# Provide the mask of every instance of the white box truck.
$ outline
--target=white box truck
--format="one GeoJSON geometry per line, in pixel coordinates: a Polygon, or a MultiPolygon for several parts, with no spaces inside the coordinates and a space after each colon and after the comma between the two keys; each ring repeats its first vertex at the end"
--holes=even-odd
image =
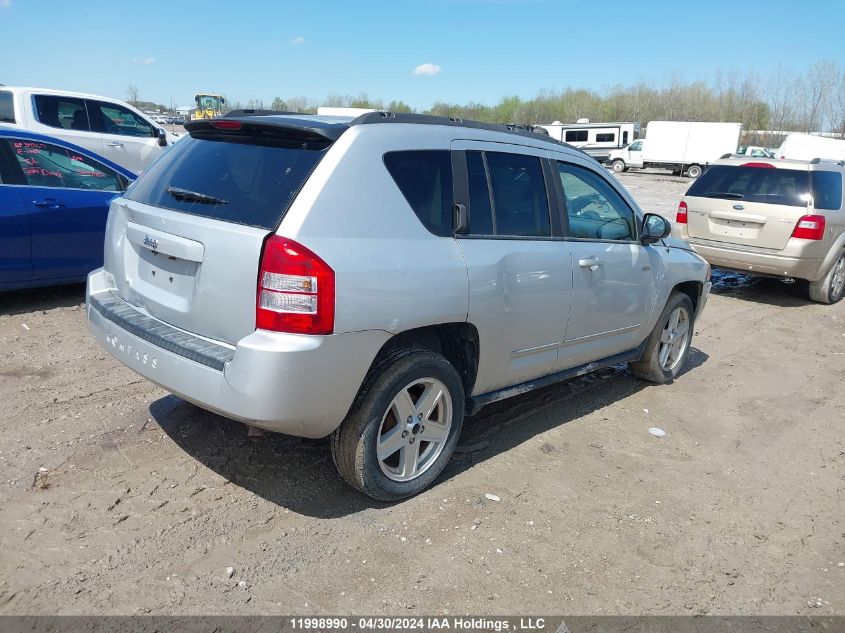
{"type": "Polygon", "coordinates": [[[655,168],[669,170],[677,174],[685,174],[691,178],[696,178],[702,173],[703,169],[726,154],[733,154],[737,151],[741,130],[741,123],[651,121],[646,128],[645,138],[619,150],[612,151],[607,161],[615,172],[620,172],[630,168],[655,168]]]}
{"type": "Polygon", "coordinates": [[[799,133],[789,133],[776,153],[776,157],[797,160],[811,160],[815,158],[838,160],[845,160],[845,141],[821,136],[799,133]]]}

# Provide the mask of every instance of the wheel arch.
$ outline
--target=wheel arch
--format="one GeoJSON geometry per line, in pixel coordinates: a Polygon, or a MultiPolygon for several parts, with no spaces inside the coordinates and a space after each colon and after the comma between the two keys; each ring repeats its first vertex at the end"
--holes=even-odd
{"type": "Polygon", "coordinates": [[[467,408],[477,375],[479,358],[479,338],[477,329],[473,324],[466,322],[450,322],[419,327],[398,333],[386,342],[376,355],[368,370],[364,383],[366,383],[368,376],[388,359],[406,349],[423,348],[443,356],[457,370],[463,385],[467,408]]]}
{"type": "Polygon", "coordinates": [[[692,302],[694,311],[696,318],[698,315],[704,286],[703,282],[694,280],[689,280],[676,283],[670,291],[669,296],[674,292],[679,292],[688,296],[692,302]]]}

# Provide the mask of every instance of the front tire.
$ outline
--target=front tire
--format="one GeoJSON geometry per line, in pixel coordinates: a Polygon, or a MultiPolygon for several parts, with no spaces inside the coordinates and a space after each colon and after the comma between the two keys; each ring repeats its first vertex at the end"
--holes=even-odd
{"type": "Polygon", "coordinates": [[[688,355],[694,327],[694,310],[691,300],[686,294],[679,292],[672,292],[652,332],[647,340],[643,355],[640,360],[629,363],[629,368],[634,375],[640,379],[659,384],[671,382],[681,371],[688,355]]]}
{"type": "Polygon", "coordinates": [[[834,264],[830,271],[819,281],[810,281],[808,287],[808,292],[810,299],[816,302],[826,304],[834,304],[841,300],[845,294],[845,252],[843,252],[839,258],[834,264]]]}
{"type": "Polygon", "coordinates": [[[460,377],[454,367],[440,355],[420,348],[396,351],[375,364],[345,420],[333,434],[331,440],[332,458],[341,476],[351,485],[364,494],[381,501],[396,501],[416,495],[431,485],[448,463],[460,435],[464,414],[464,391],[460,377]]]}
{"type": "Polygon", "coordinates": [[[614,159],[611,164],[612,171],[615,173],[620,173],[626,171],[626,165],[624,161],[620,159],[614,159]]]}

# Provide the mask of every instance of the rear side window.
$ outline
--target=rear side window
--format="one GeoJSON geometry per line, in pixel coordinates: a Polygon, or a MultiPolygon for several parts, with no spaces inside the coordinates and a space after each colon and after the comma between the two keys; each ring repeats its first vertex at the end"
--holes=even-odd
{"type": "Polygon", "coordinates": [[[810,196],[810,176],[808,171],[762,167],[753,167],[726,165],[716,165],[711,167],[691,186],[686,195],[700,197],[704,197],[793,206],[806,206],[810,196]]]}
{"type": "Polygon", "coordinates": [[[539,157],[495,152],[486,152],[486,157],[490,179],[497,234],[504,236],[551,236],[549,208],[543,173],[539,157]]]}
{"type": "Polygon", "coordinates": [[[124,180],[117,172],[87,157],[62,147],[47,143],[15,139],[11,139],[10,146],[24,175],[25,183],[30,186],[80,189],[102,191],[122,191],[124,180]]]}
{"type": "Polygon", "coordinates": [[[384,155],[384,162],[390,174],[416,215],[429,231],[438,236],[450,236],[453,230],[452,219],[453,196],[451,155],[449,151],[441,150],[422,150],[390,152],[384,155]]]}
{"type": "Polygon", "coordinates": [[[495,235],[495,230],[486,169],[482,152],[478,151],[467,151],[466,155],[468,175],[469,195],[469,221],[468,234],[475,235],[495,235]]]}
{"type": "Polygon", "coordinates": [[[219,220],[263,228],[270,230],[277,226],[295,196],[323,155],[324,151],[295,148],[290,143],[274,142],[273,140],[239,136],[229,137],[207,133],[197,136],[181,139],[166,150],[129,189],[125,197],[138,202],[219,220]]]}
{"type": "Polygon", "coordinates": [[[91,130],[84,99],[51,95],[33,95],[34,103],[39,122],[50,127],[86,131],[91,130]]]}
{"type": "Polygon", "coordinates": [[[811,180],[815,209],[840,210],[842,203],[842,194],[843,190],[842,177],[840,172],[814,171],[811,174],[811,180]]]}
{"type": "Polygon", "coordinates": [[[13,97],[10,92],[0,90],[0,122],[15,123],[13,97]]]}

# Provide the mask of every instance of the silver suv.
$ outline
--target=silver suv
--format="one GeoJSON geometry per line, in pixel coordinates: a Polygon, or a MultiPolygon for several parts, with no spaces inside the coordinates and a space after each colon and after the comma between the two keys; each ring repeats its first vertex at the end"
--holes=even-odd
{"type": "Polygon", "coordinates": [[[331,435],[331,454],[341,475],[355,488],[380,500],[396,500],[418,493],[434,481],[453,453],[464,418],[486,404],[613,364],[627,362],[638,377],[661,384],[673,380],[685,362],[696,318],[710,293],[709,265],[680,240],[667,237],[671,227],[661,216],[643,214],[631,197],[595,161],[579,151],[522,129],[417,115],[373,113],[354,119],[283,115],[241,115],[187,124],[190,135],[163,155],[110,208],[103,266],[88,277],[88,325],[100,344],[132,369],[190,402],[258,428],[313,438],[331,435]]]}

